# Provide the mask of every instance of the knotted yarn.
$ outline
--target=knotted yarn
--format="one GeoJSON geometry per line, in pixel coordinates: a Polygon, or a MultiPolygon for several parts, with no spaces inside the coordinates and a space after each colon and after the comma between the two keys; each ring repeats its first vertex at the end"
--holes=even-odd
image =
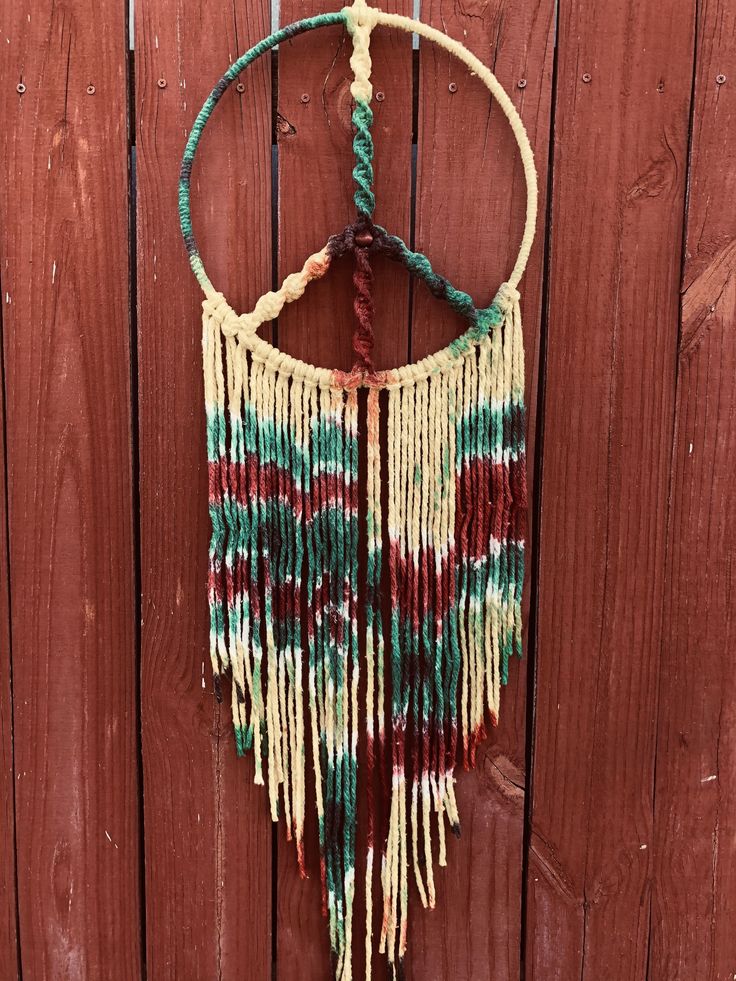
{"type": "Polygon", "coordinates": [[[302,875],[307,875],[304,842],[307,805],[317,814],[322,901],[336,981],[352,981],[357,874],[365,875],[365,981],[373,977],[375,933],[394,979],[402,977],[408,948],[411,883],[424,907],[436,903],[435,867],[448,860],[447,832],[461,833],[455,790],[456,766],[473,767],[488,725],[496,725],[511,659],[522,654],[521,608],[527,519],[523,336],[518,285],[528,260],[536,224],[537,186],[531,147],[516,109],[489,69],[457,41],[415,20],[377,10],[358,0],[352,6],[287,25],[259,42],[232,65],[216,85],[194,123],[182,161],[179,188],[180,223],[193,270],[204,291],[202,339],[210,522],[208,589],[214,694],[221,700],[225,672],[231,675],[230,696],[237,754],[254,753],[256,783],[266,786],[271,818],[284,821],[302,875]],[[245,313],[237,314],[207,276],[192,228],[189,200],[193,162],[204,126],[228,87],[252,61],[278,44],[316,27],[342,24],[352,37],[355,219],[245,313]],[[519,146],[527,187],[527,213],[519,254],[511,274],[486,307],[435,271],[429,259],[374,222],[370,36],[378,24],[419,34],[458,57],[487,87],[507,116],[519,146]],[[444,348],[412,364],[380,371],[373,364],[374,318],[372,257],[382,254],[399,263],[466,319],[467,330],[444,348]],[[354,262],[355,361],[349,373],[318,367],[289,356],[258,336],[258,329],[303,295],[308,285],[349,254],[354,262]],[[365,799],[365,853],[358,851],[358,802],[365,799]],[[310,794],[307,766],[315,772],[310,794]]]}

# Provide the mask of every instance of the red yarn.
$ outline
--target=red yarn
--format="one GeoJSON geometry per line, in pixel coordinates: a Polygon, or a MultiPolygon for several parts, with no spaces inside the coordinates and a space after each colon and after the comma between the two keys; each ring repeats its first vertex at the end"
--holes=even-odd
{"type": "Polygon", "coordinates": [[[374,319],[374,304],[372,295],[373,273],[369,259],[368,246],[356,245],[354,250],[355,262],[353,281],[355,288],[354,308],[356,320],[356,329],[353,336],[353,347],[357,357],[353,369],[369,373],[373,372],[372,352],[374,345],[373,323],[374,319]]]}

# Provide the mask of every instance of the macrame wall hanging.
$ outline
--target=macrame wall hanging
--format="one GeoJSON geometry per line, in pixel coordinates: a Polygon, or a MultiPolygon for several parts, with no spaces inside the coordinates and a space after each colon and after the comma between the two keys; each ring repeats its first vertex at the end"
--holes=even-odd
{"type": "Polygon", "coordinates": [[[521,653],[521,605],[526,517],[522,331],[517,287],[529,257],[536,222],[537,186],[531,147],[518,113],[490,70],[462,45],[421,22],[382,12],[356,0],[352,7],[295,22],[264,38],[233,64],[215,87],[196,119],[185,150],[179,185],[180,220],[192,268],[204,291],[203,344],[210,512],[209,591],[211,650],[215,692],[221,698],[221,674],[232,672],[232,710],[238,754],[254,751],[256,783],[267,785],[273,821],[282,813],[303,875],[307,756],[314,769],[324,913],[327,918],[335,979],[352,979],[358,798],[365,800],[366,979],[372,976],[374,914],[393,975],[399,978],[406,948],[410,876],[425,907],[435,905],[434,863],[446,864],[445,828],[460,833],[453,778],[457,761],[471,766],[487,720],[495,724],[511,655],[521,653]],[[251,62],[273,47],[315,27],[344,24],[352,38],[356,220],[245,314],[236,314],[205,273],[192,230],[189,195],[193,160],[205,124],[225,91],[251,62]],[[527,187],[526,221],[518,260],[490,306],[481,308],[432,269],[428,259],[373,222],[370,34],[377,25],[415,33],[452,53],[486,85],[507,117],[520,149],[527,187]],[[470,322],[465,333],[440,352],[404,367],[378,372],[372,364],[373,320],[371,256],[381,253],[402,263],[470,322]],[[354,254],[355,364],[349,373],[313,366],[284,354],[256,334],[346,252],[354,254]],[[359,520],[359,441],[366,442],[365,519],[359,520]],[[374,866],[377,862],[382,892],[374,910],[374,866]],[[358,432],[359,398],[365,399],[365,433],[358,432]],[[365,766],[358,772],[358,739],[365,740],[365,766]],[[360,537],[367,543],[367,557],[359,572],[360,537]]]}

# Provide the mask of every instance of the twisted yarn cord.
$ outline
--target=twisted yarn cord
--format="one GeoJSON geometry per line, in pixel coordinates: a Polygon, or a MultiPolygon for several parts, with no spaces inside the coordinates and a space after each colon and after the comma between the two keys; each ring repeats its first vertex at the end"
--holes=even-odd
{"type": "Polygon", "coordinates": [[[350,64],[354,77],[350,90],[355,103],[352,120],[355,131],[353,142],[353,149],[356,160],[353,176],[356,185],[354,199],[359,215],[371,217],[375,208],[375,197],[373,191],[373,159],[374,151],[371,129],[373,114],[369,104],[372,98],[370,43],[370,37],[374,22],[374,11],[368,7],[366,0],[355,0],[353,6],[344,10],[347,27],[352,37],[353,47],[350,64]]]}
{"type": "Polygon", "coordinates": [[[366,217],[371,217],[375,209],[375,195],[372,188],[374,177],[373,168],[374,146],[370,128],[373,122],[373,112],[368,102],[357,102],[352,115],[352,120],[355,131],[353,141],[353,149],[356,160],[352,173],[356,186],[354,193],[354,201],[359,214],[366,217]]]}
{"type": "Polygon", "coordinates": [[[356,327],[353,337],[353,346],[357,359],[353,367],[353,372],[359,374],[373,373],[372,353],[375,340],[373,326],[375,308],[372,293],[374,279],[367,248],[360,247],[355,249],[355,266],[353,276],[353,283],[355,288],[354,307],[356,327]]]}

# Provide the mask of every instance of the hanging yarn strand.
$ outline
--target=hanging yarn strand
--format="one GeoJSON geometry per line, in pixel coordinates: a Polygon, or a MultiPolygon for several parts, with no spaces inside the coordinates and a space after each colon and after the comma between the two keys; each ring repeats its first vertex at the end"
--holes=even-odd
{"type": "Polygon", "coordinates": [[[285,26],[253,47],[227,70],[198,115],[185,150],[179,185],[180,220],[192,268],[204,291],[202,340],[211,534],[208,565],[209,647],[215,697],[222,701],[224,673],[231,672],[230,701],[238,756],[253,751],[255,783],[266,785],[271,816],[295,843],[298,870],[306,877],[309,860],[304,848],[309,766],[314,773],[312,806],[317,818],[322,910],[327,921],[334,981],[354,981],[353,935],[364,929],[365,981],[375,976],[374,935],[394,981],[404,977],[411,889],[425,907],[436,905],[436,866],[448,862],[446,831],[461,834],[455,789],[455,766],[473,767],[488,724],[496,725],[511,658],[522,651],[521,609],[527,505],[525,448],[523,335],[517,287],[529,257],[536,222],[537,188],[531,148],[517,111],[489,69],[459,43],[420,22],[371,8],[362,0],[350,7],[285,26]],[[341,23],[351,33],[355,220],[245,314],[236,314],[208,279],[192,232],[189,196],[193,161],[203,128],[226,89],[253,59],[306,30],[341,23]],[[507,116],[520,149],[527,188],[527,218],[516,265],[490,305],[483,308],[433,270],[428,259],[374,223],[370,34],[377,24],[417,33],[459,58],[488,88],[507,116]],[[374,366],[373,256],[382,254],[402,264],[470,323],[464,333],[442,350],[412,365],[381,372],[374,366]],[[354,365],[349,373],[317,367],[290,357],[257,336],[257,331],[349,251],[354,260],[354,365]],[[359,799],[365,800],[365,851],[357,852],[359,799]],[[356,906],[356,875],[364,876],[365,921],[356,906]],[[357,771],[361,744],[366,766],[357,771]]]}

